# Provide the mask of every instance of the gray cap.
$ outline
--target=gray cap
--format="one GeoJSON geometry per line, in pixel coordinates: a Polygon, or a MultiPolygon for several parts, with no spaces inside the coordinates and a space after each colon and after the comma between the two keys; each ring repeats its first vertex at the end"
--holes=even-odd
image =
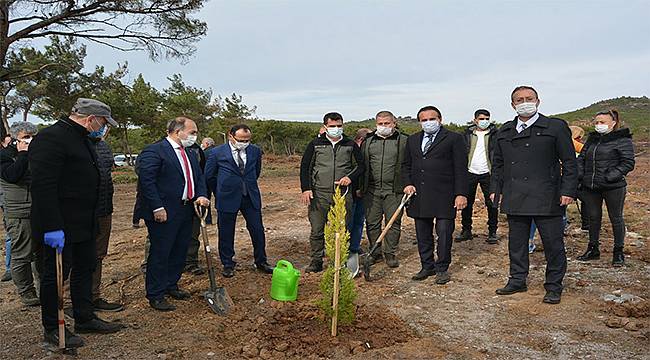
{"type": "Polygon", "coordinates": [[[76,102],[73,106],[72,111],[74,113],[86,115],[91,115],[100,116],[106,118],[109,124],[116,127],[119,125],[111,116],[111,108],[103,102],[97,100],[85,98],[78,98],[76,102]]]}

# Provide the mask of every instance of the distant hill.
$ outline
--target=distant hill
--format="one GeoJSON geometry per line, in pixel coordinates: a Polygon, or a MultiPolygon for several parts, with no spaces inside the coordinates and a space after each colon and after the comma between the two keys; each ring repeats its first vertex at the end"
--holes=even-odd
{"type": "Polygon", "coordinates": [[[594,128],[591,123],[593,117],[597,112],[614,108],[618,110],[625,126],[629,127],[634,135],[635,140],[650,140],[650,100],[647,96],[639,97],[628,97],[624,96],[618,98],[603,100],[586,107],[570,112],[552,115],[568,121],[569,123],[582,126],[586,129],[594,128]]]}

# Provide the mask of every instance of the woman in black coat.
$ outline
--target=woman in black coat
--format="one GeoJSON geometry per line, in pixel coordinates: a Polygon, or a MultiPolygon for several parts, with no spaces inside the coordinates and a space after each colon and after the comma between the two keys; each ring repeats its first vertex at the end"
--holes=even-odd
{"type": "Polygon", "coordinates": [[[614,235],[613,267],[621,267],[624,263],[623,251],[625,232],[625,226],[623,216],[623,209],[626,192],[626,183],[625,176],[634,169],[635,162],[633,145],[629,129],[620,127],[621,122],[616,109],[597,113],[594,118],[595,132],[591,133],[578,158],[579,175],[583,193],[585,207],[589,217],[589,242],[587,251],[577,259],[583,261],[599,259],[600,255],[599,246],[599,239],[602,215],[602,201],[606,204],[614,235]]]}

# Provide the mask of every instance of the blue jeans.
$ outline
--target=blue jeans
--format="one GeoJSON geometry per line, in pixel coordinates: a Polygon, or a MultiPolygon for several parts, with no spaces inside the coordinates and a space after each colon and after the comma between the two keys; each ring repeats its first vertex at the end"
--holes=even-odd
{"type": "Polygon", "coordinates": [[[360,253],[360,245],[363,234],[363,230],[365,219],[365,212],[363,203],[362,199],[358,199],[355,197],[353,198],[352,213],[352,218],[347,227],[350,234],[350,244],[349,249],[350,253],[360,253]]]}

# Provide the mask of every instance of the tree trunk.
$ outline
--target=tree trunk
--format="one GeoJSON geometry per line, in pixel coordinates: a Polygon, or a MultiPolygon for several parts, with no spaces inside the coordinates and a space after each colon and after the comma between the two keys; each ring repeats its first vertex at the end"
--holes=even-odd
{"type": "Polygon", "coordinates": [[[28,116],[34,101],[34,99],[30,99],[26,105],[25,103],[25,106],[23,110],[23,121],[28,121],[28,116]]]}
{"type": "Polygon", "coordinates": [[[268,135],[270,136],[270,140],[271,152],[275,155],[276,155],[274,143],[274,138],[272,134],[268,135]]]}
{"type": "Polygon", "coordinates": [[[134,166],[134,163],[132,158],[128,140],[128,126],[126,123],[123,128],[123,136],[124,148],[127,161],[127,162],[130,166],[134,166]]]}

